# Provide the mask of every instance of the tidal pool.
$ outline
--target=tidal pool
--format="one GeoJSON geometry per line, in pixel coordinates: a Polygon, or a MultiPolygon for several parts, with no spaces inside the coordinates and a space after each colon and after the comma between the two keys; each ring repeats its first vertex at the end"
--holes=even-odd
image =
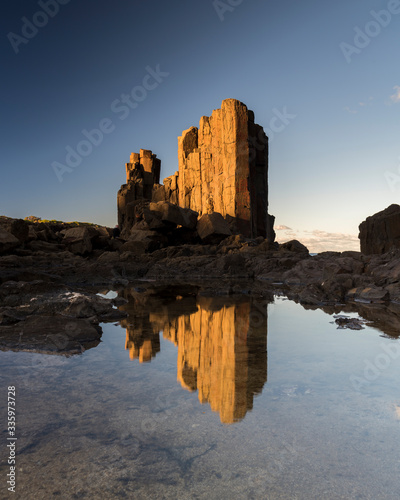
{"type": "Polygon", "coordinates": [[[108,499],[121,498],[144,499],[329,499],[398,499],[400,494],[400,341],[370,325],[359,331],[337,328],[332,315],[320,310],[308,310],[282,297],[260,299],[224,297],[175,296],[173,300],[146,293],[139,288],[120,292],[129,302],[121,307],[130,314],[119,324],[104,324],[102,341],[98,346],[71,357],[20,352],[0,352],[3,401],[1,413],[3,424],[1,475],[1,498],[35,499],[108,499]],[[7,386],[16,386],[17,442],[16,494],[7,492],[7,386]]]}

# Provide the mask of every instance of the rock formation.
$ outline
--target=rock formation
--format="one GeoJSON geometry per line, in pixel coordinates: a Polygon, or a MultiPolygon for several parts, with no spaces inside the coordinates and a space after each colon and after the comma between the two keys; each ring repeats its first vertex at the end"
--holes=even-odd
{"type": "Polygon", "coordinates": [[[126,184],[122,186],[118,193],[118,222],[121,228],[134,225],[135,221],[132,217],[134,213],[134,208],[137,203],[144,200],[152,201],[153,190],[153,186],[159,184],[161,164],[161,160],[157,159],[155,154],[148,150],[141,149],[139,153],[131,153],[130,158],[130,162],[126,164],[126,184]]]}
{"type": "Polygon", "coordinates": [[[400,248],[400,206],[396,204],[392,204],[388,208],[369,217],[359,225],[359,236],[361,247],[361,252],[365,254],[382,254],[387,252],[394,248],[400,248]]]}
{"type": "Polygon", "coordinates": [[[155,202],[166,202],[198,213],[199,217],[217,212],[224,217],[234,233],[240,233],[249,238],[264,237],[272,243],[275,237],[273,229],[274,216],[268,215],[268,139],[261,126],[254,123],[254,114],[242,103],[232,98],[222,101],[221,109],[214,110],[210,117],[203,116],[198,127],[191,127],[178,138],[178,157],[179,171],[164,180],[164,185],[159,184],[160,167],[161,163],[151,151],[141,150],[140,154],[132,153],[130,163],[126,164],[127,174],[127,183],[122,186],[118,194],[118,220],[124,235],[128,235],[133,225],[137,222],[135,212],[137,205],[145,200],[155,202]]]}
{"type": "Polygon", "coordinates": [[[273,222],[268,215],[268,139],[261,126],[254,123],[254,113],[248,110],[244,104],[234,99],[227,99],[222,102],[221,109],[214,110],[211,117],[203,116],[200,121],[199,128],[192,127],[182,133],[178,140],[179,175],[178,179],[179,205],[196,211],[201,215],[208,213],[217,212],[235,221],[239,232],[248,237],[264,236],[271,239],[273,222]]]}

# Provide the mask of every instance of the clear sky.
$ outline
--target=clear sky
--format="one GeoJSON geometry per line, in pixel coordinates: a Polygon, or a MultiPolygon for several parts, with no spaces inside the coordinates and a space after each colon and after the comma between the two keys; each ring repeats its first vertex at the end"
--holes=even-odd
{"type": "Polygon", "coordinates": [[[34,215],[47,219],[88,221],[113,226],[116,222],[116,192],[125,180],[125,161],[141,148],[150,149],[162,160],[162,179],[177,171],[177,136],[191,125],[198,126],[201,115],[209,115],[227,98],[237,98],[255,112],[256,121],[267,130],[276,114],[287,114],[277,133],[270,130],[269,197],[270,213],[275,214],[279,242],[297,237],[313,251],[358,249],[358,224],[367,217],[400,200],[400,143],[399,139],[400,95],[400,0],[304,0],[148,1],[116,0],[6,0],[2,2],[0,51],[2,59],[1,98],[2,103],[0,214],[15,217],[34,215]],[[103,132],[91,135],[94,146],[81,146],[82,157],[66,159],[68,146],[75,151],[88,132],[101,128],[103,132]],[[129,105],[121,102],[133,92],[129,105]],[[58,161],[58,177],[52,165],[58,161]]]}

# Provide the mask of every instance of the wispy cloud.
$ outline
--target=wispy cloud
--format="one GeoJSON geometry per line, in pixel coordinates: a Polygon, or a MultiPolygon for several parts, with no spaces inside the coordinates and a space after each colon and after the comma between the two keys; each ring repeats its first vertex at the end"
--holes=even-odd
{"type": "Polygon", "coordinates": [[[310,252],[317,253],[328,251],[336,251],[341,252],[347,250],[360,251],[360,244],[357,236],[343,233],[334,233],[316,229],[305,231],[301,231],[290,229],[283,229],[288,226],[276,226],[274,229],[283,228],[277,231],[281,231],[277,237],[278,242],[281,243],[294,239],[298,240],[308,248],[310,252]]]}
{"type": "Polygon", "coordinates": [[[397,85],[392,88],[396,91],[395,92],[394,94],[390,96],[390,100],[394,103],[399,103],[400,101],[400,86],[397,85]]]}
{"type": "MultiPolygon", "coordinates": [[[[319,249],[315,251],[343,251],[344,249],[349,250],[355,250],[359,251],[360,247],[358,236],[342,233],[333,233],[315,229],[311,231],[305,231],[305,235],[309,235],[304,241],[308,242],[309,245],[319,249]]],[[[307,247],[307,243],[304,243],[307,247]]]]}
{"type": "Polygon", "coordinates": [[[344,110],[351,114],[356,114],[359,112],[356,110],[352,110],[351,108],[347,107],[345,107],[344,110]]]}
{"type": "Polygon", "coordinates": [[[289,231],[293,230],[289,227],[284,225],[277,225],[279,226],[275,226],[274,229],[276,231],[287,230],[291,230],[289,231]]]}
{"type": "MultiPolygon", "coordinates": [[[[374,98],[371,95],[367,100],[363,101],[360,101],[358,104],[359,107],[363,107],[370,106],[374,98]]],[[[355,109],[351,109],[351,108],[347,106],[343,109],[346,111],[351,114],[357,114],[358,112],[359,111],[355,109]]]]}

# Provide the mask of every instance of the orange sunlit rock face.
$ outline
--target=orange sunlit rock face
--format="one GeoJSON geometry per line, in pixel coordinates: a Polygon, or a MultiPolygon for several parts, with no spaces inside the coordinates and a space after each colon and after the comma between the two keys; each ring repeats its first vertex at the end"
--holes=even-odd
{"type": "MultiPolygon", "coordinates": [[[[254,122],[254,112],[249,110],[245,104],[235,99],[224,99],[220,108],[213,111],[211,116],[202,116],[198,127],[192,127],[183,131],[178,140],[178,171],[165,179],[163,184],[159,184],[161,161],[149,150],[140,149],[140,153],[132,153],[126,167],[126,182],[118,192],[118,222],[124,235],[128,236],[132,228],[139,222],[137,210],[140,204],[164,202],[194,211],[199,217],[217,212],[226,219],[235,234],[242,234],[249,237],[263,236],[273,243],[275,236],[273,229],[274,217],[268,214],[268,139],[262,127],[254,122]]],[[[148,229],[154,229],[149,216],[146,222],[148,229]]]]}
{"type": "Polygon", "coordinates": [[[127,329],[126,347],[129,351],[131,359],[137,359],[141,362],[150,361],[160,350],[159,332],[163,331],[163,337],[176,345],[178,350],[177,361],[177,378],[184,389],[197,392],[200,403],[209,403],[212,410],[218,412],[222,423],[229,424],[240,421],[253,406],[254,396],[261,392],[267,380],[267,302],[257,304],[249,299],[238,302],[227,298],[187,298],[173,301],[167,305],[155,297],[143,297],[135,293],[128,295],[129,304],[121,307],[129,313],[129,317],[120,323],[127,329]]]}
{"type": "Polygon", "coordinates": [[[268,215],[268,140],[261,126],[254,123],[254,113],[238,100],[228,98],[222,102],[221,109],[214,110],[210,117],[202,116],[198,127],[191,127],[183,132],[178,139],[178,160],[179,164],[178,187],[179,206],[194,210],[201,215],[216,212],[236,220],[238,231],[249,237],[259,235],[271,238],[268,215]]]}

